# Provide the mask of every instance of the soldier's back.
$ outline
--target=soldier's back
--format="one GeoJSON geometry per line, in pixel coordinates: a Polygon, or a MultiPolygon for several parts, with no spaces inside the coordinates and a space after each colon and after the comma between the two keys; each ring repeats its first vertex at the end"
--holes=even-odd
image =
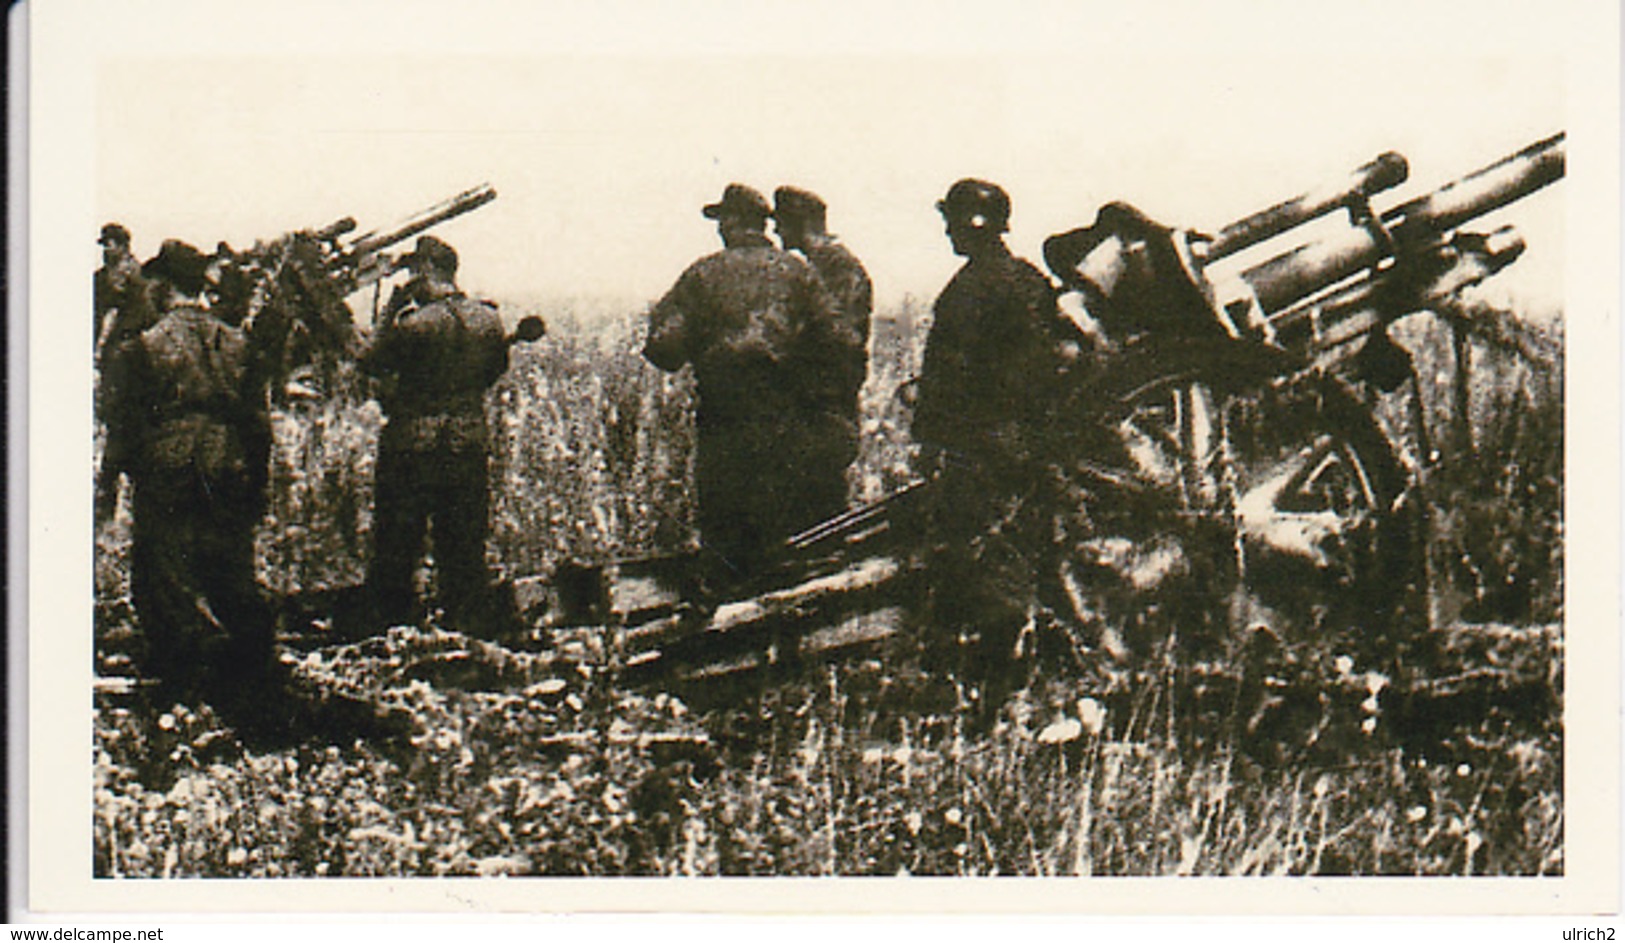
{"type": "Polygon", "coordinates": [[[873,292],[871,279],[861,261],[843,244],[834,240],[826,240],[808,247],[806,255],[834,300],[848,329],[859,333],[866,339],[873,306],[873,292]]]}
{"type": "Polygon", "coordinates": [[[689,321],[691,353],[703,386],[713,373],[757,361],[776,363],[789,355],[804,332],[811,309],[809,294],[814,274],[806,261],[765,244],[725,249],[697,261],[684,278],[690,285],[681,300],[689,321]]]}
{"type": "Polygon", "coordinates": [[[247,337],[241,329],[224,323],[198,308],[182,307],[174,310],[139,335],[149,374],[155,384],[156,404],[174,412],[204,410],[239,401],[245,394],[249,354],[247,337]]]}
{"type": "Polygon", "coordinates": [[[1053,372],[1053,335],[1049,322],[1059,318],[1054,292],[1048,281],[1030,262],[1005,254],[966,263],[940,294],[933,308],[934,320],[922,364],[914,430],[917,439],[967,453],[999,454],[1011,445],[1019,452],[1023,428],[1036,420],[1050,392],[1045,379],[1053,372]]]}
{"type": "Polygon", "coordinates": [[[188,469],[213,481],[241,480],[253,487],[262,480],[269,446],[269,422],[253,385],[250,341],[242,330],[222,322],[202,309],[186,306],[171,311],[134,341],[136,365],[128,423],[134,427],[128,431],[139,443],[136,472],[161,475],[175,469],[188,469]]]}
{"type": "Polygon", "coordinates": [[[402,314],[380,340],[381,367],[396,374],[396,391],[387,407],[392,415],[438,415],[482,412],[484,392],[506,369],[507,345],[501,319],[493,305],[458,294],[438,299],[402,314]]]}

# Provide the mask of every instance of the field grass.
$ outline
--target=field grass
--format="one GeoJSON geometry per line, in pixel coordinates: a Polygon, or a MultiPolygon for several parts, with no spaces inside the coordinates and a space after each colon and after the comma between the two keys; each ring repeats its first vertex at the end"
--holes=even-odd
{"type": "MultiPolygon", "coordinates": [[[[941,634],[919,624],[876,649],[835,662],[693,688],[625,683],[613,631],[558,630],[547,645],[511,649],[425,626],[284,655],[304,682],[411,710],[417,724],[410,743],[318,742],[264,752],[245,747],[207,706],[151,703],[145,687],[96,694],[94,867],[99,876],[514,875],[990,875],[1555,874],[1563,871],[1561,368],[1481,344],[1473,349],[1469,392],[1425,388],[1417,408],[1397,399],[1378,406],[1397,439],[1414,451],[1438,450],[1424,483],[1432,513],[1429,591],[1436,623],[1411,663],[1359,664],[1356,654],[1313,645],[1267,661],[1198,662],[1181,649],[1178,635],[1128,665],[1102,655],[1060,622],[1040,624],[1041,648],[1009,698],[990,711],[956,674],[924,671],[920,640],[941,634]]],[[[558,564],[681,550],[693,543],[687,494],[690,388],[640,362],[636,316],[550,309],[550,340],[515,355],[515,368],[496,391],[492,566],[509,576],[547,572],[558,564]]],[[[261,581],[278,593],[353,585],[365,571],[377,408],[316,401],[278,415],[271,509],[259,540],[261,581]]],[[[908,476],[907,416],[893,392],[918,365],[921,310],[908,305],[878,321],[853,496],[873,499],[908,476]]],[[[97,536],[98,673],[126,675],[133,630],[124,591],[125,518],[97,536]]],[[[1452,349],[1439,322],[1415,322],[1403,334],[1427,376],[1448,375],[1452,349]]]]}

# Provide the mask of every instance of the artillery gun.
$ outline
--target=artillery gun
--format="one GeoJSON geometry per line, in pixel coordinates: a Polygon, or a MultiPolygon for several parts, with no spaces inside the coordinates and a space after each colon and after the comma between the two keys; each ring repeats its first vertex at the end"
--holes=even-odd
{"type": "Polygon", "coordinates": [[[373,286],[375,312],[381,281],[399,269],[401,256],[386,251],[439,225],[479,208],[497,198],[495,189],[483,183],[414,214],[390,228],[353,235],[358,225],[354,217],[345,217],[320,229],[295,231],[237,253],[223,243],[217,256],[215,283],[219,304],[241,306],[246,323],[268,326],[280,378],[287,380],[272,390],[277,399],[319,395],[319,391],[343,387],[342,378],[353,363],[357,343],[354,316],[345,299],[357,292],[373,286]]]}
{"type": "MultiPolygon", "coordinates": [[[[1460,312],[1461,292],[1514,262],[1524,245],[1514,229],[1469,233],[1460,227],[1562,178],[1563,135],[1556,135],[1427,194],[1378,211],[1371,199],[1405,182],[1409,168],[1398,154],[1384,154],[1343,181],[1251,215],[1208,235],[1162,226],[1121,203],[1102,208],[1094,224],[1049,238],[1043,254],[1062,287],[1064,309],[1095,330],[1099,355],[1074,383],[1073,415],[1105,432],[1109,448],[1077,456],[1062,470],[1079,511],[1058,528],[1059,572],[1042,575],[1045,608],[1084,646],[1127,659],[1162,632],[1216,639],[1221,659],[1238,655],[1237,641],[1256,637],[1337,639],[1374,647],[1396,644],[1422,627],[1426,572],[1417,468],[1400,453],[1373,413],[1375,398],[1412,378],[1410,359],[1388,336],[1387,327],[1417,310],[1460,312]]],[[[918,534],[907,532],[908,508],[932,485],[923,481],[790,537],[769,583],[748,586],[712,610],[689,607],[695,560],[636,560],[556,574],[554,623],[610,625],[631,669],[669,680],[695,680],[866,647],[898,635],[916,592],[918,534]]]]}

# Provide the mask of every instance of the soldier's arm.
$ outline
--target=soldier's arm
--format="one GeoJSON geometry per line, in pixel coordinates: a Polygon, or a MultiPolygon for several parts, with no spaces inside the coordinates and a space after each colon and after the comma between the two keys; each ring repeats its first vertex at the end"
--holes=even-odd
{"type": "Polygon", "coordinates": [[[496,383],[508,370],[510,363],[510,348],[496,305],[490,302],[480,301],[475,303],[482,305],[490,314],[490,322],[493,326],[487,348],[484,375],[484,383],[488,387],[496,383]]]}
{"type": "Polygon", "coordinates": [[[658,368],[670,372],[678,370],[690,360],[688,340],[688,316],[686,308],[692,304],[693,276],[691,270],[684,274],[668,293],[651,308],[648,334],[643,352],[645,358],[658,368]]]}
{"type": "Polygon", "coordinates": [[[867,314],[860,318],[843,309],[832,291],[809,266],[809,276],[803,290],[810,313],[808,344],[818,370],[827,374],[816,383],[820,389],[827,390],[837,401],[833,406],[845,408],[847,398],[855,394],[864,381],[867,367],[867,314]]]}
{"type": "Polygon", "coordinates": [[[868,345],[873,307],[873,289],[871,280],[861,265],[854,260],[850,272],[849,302],[844,313],[843,325],[852,348],[856,371],[855,386],[861,387],[867,371],[868,345]]]}
{"type": "Polygon", "coordinates": [[[866,341],[873,309],[873,289],[872,282],[866,271],[860,263],[853,259],[846,273],[846,285],[842,295],[847,301],[845,314],[853,329],[866,341]]]}
{"type": "Polygon", "coordinates": [[[375,332],[358,359],[363,372],[375,378],[384,378],[394,373],[398,367],[401,344],[399,331],[394,322],[386,322],[375,332]]]}

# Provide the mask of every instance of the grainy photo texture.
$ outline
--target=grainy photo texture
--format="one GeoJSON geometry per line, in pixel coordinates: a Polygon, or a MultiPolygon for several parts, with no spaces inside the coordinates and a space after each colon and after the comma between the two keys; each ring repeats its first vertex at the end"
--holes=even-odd
{"type": "Polygon", "coordinates": [[[1556,875],[1564,874],[1564,365],[1562,96],[1541,84],[1526,107],[1447,113],[1531,74],[1498,66],[1379,80],[1369,99],[1299,89],[1259,62],[1177,105],[1127,82],[1116,103],[1060,108],[1062,68],[979,60],[691,58],[668,60],[112,61],[97,75],[97,228],[91,228],[95,382],[94,873],[97,877],[1556,875]],[[1262,105],[1270,94],[1328,115],[1306,135],[1262,105]],[[1411,92],[1409,112],[1380,106],[1387,82],[1411,92]]]}

